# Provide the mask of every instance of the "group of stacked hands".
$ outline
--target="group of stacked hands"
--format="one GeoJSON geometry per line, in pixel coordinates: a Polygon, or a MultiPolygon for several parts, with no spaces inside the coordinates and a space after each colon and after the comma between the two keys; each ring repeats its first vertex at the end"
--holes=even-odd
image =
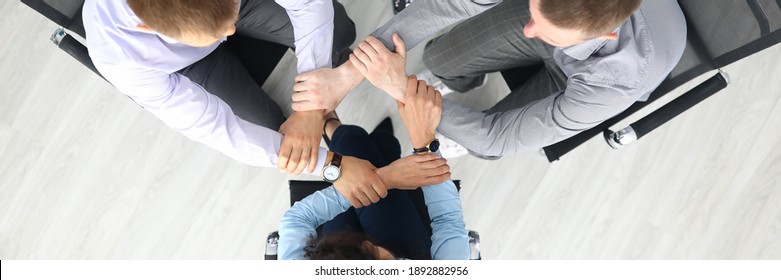
{"type": "Polygon", "coordinates": [[[280,243],[283,258],[305,258],[307,239],[316,234],[313,229],[351,208],[369,208],[396,189],[411,190],[422,187],[431,219],[431,258],[463,258],[469,255],[459,197],[451,181],[448,162],[440,156],[437,130],[477,154],[496,156],[537,148],[560,141],[607,119],[649,94],[675,66],[683,51],[686,31],[682,13],[674,0],[610,0],[610,6],[603,1],[523,0],[460,0],[448,1],[420,0],[413,3],[350,50],[356,28],[339,2],[310,0],[172,1],[138,0],[116,1],[86,0],[83,12],[88,48],[95,66],[107,80],[172,128],[235,159],[254,166],[274,166],[290,174],[310,173],[321,176],[334,185],[296,204],[283,218],[280,243]],[[334,111],[347,94],[364,79],[394,98],[400,114],[408,130],[414,151],[380,168],[358,156],[348,156],[319,147],[321,134],[329,142],[340,124],[334,111]],[[295,48],[299,71],[293,87],[291,115],[287,119],[257,84],[243,84],[233,55],[221,43],[235,33],[284,44],[295,48]],[[545,64],[545,70],[486,112],[471,110],[442,98],[445,89],[465,92],[484,83],[486,73],[522,65],[545,64]],[[406,73],[406,51],[453,23],[462,21],[449,32],[428,42],[423,59],[430,71],[423,79],[406,73]],[[524,100],[529,94],[540,97],[535,100],[524,100]]]}

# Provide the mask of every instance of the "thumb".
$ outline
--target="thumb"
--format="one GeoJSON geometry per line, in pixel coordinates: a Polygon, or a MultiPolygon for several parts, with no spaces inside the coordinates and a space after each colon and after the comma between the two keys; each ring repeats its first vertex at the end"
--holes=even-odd
{"type": "Polygon", "coordinates": [[[400,111],[404,109],[405,104],[397,100],[396,101],[398,110],[400,110],[400,111]]]}
{"type": "Polygon", "coordinates": [[[401,57],[406,59],[406,50],[404,42],[397,33],[392,34],[392,39],[393,41],[395,46],[395,50],[401,57]]]}

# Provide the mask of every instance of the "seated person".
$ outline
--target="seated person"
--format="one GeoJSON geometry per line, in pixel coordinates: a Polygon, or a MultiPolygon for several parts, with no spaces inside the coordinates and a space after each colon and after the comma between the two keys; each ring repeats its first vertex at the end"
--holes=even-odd
{"type": "Polygon", "coordinates": [[[523,66],[544,65],[543,69],[486,112],[469,109],[448,100],[444,100],[442,122],[437,131],[478,155],[499,156],[541,148],[558,142],[591,128],[625,110],[637,101],[643,101],[668,75],[679,61],[686,43],[686,25],[683,13],[675,0],[458,0],[451,1],[417,0],[374,32],[370,38],[359,44],[350,61],[337,68],[326,69],[300,74],[297,80],[303,81],[293,99],[302,101],[292,107],[296,110],[309,110],[334,104],[330,100],[341,100],[347,92],[365,77],[373,84],[403,102],[405,50],[415,46],[449,25],[463,20],[446,33],[430,41],[424,50],[423,61],[432,74],[424,78],[444,95],[449,90],[465,92],[484,84],[485,74],[523,66]],[[401,44],[396,32],[407,44],[401,44]],[[327,86],[332,80],[339,85],[327,86]],[[396,53],[386,52],[395,48],[396,53]],[[327,75],[329,80],[319,78],[327,75]]]}
{"type": "MultiPolygon", "coordinates": [[[[98,71],[119,90],[173,129],[194,140],[202,143],[239,161],[253,166],[272,167],[297,175],[306,169],[309,174],[321,174],[322,165],[330,156],[325,149],[319,147],[323,111],[294,112],[286,121],[280,108],[255,81],[228,44],[223,44],[227,37],[237,33],[250,38],[278,43],[295,48],[300,73],[333,66],[354,40],[355,28],[342,5],[335,1],[291,0],[117,0],[86,0],[82,12],[89,54],[98,71]]],[[[373,174],[374,167],[367,162],[347,157],[343,160],[346,176],[338,184],[363,190],[364,201],[377,201],[384,193],[382,182],[373,174]]],[[[358,197],[350,196],[351,201],[358,204],[358,197]]]]}
{"type": "MultiPolygon", "coordinates": [[[[389,118],[370,134],[358,126],[341,125],[337,118],[326,122],[325,133],[331,139],[330,144],[333,151],[367,159],[377,166],[383,166],[376,171],[387,185],[396,188],[388,191],[388,195],[377,203],[358,209],[351,208],[338,187],[330,187],[319,191],[294,204],[285,214],[280,224],[278,252],[279,259],[469,259],[470,251],[458,192],[453,182],[449,180],[449,168],[438,154],[424,151],[399,159],[401,151],[398,140],[393,136],[389,118]],[[410,190],[422,185],[428,185],[421,188],[427,205],[430,221],[431,235],[412,202],[410,190]],[[315,230],[322,223],[323,228],[319,236],[315,230]]],[[[428,145],[434,138],[434,131],[439,121],[440,109],[426,106],[441,102],[441,96],[434,89],[423,82],[410,77],[407,98],[411,104],[399,104],[399,109],[410,133],[413,145],[428,145]]]]}

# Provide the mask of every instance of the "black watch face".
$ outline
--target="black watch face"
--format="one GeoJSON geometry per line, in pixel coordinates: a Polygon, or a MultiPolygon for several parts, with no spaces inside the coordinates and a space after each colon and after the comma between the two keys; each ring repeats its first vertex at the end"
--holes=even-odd
{"type": "Polygon", "coordinates": [[[437,152],[439,148],[440,145],[439,141],[435,139],[430,143],[429,148],[430,152],[437,152]]]}

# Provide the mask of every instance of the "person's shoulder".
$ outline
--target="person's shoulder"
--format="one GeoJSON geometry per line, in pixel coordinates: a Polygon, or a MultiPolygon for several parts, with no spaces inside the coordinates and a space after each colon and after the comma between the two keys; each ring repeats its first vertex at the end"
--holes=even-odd
{"type": "Polygon", "coordinates": [[[121,64],[127,61],[132,61],[132,58],[136,56],[135,47],[141,39],[139,36],[144,35],[133,31],[127,26],[132,25],[132,21],[125,5],[124,1],[108,1],[86,0],[82,10],[82,15],[86,38],[86,45],[89,51],[90,56],[95,63],[102,63],[121,64]]]}

